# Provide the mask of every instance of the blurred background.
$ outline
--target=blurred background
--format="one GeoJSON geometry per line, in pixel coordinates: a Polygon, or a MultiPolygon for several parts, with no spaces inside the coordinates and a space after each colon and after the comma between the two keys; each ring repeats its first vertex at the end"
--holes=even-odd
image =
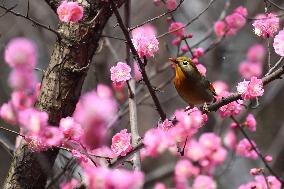
{"type": "MultiPolygon", "coordinates": [[[[277,174],[284,177],[284,101],[284,80],[277,80],[265,88],[265,95],[259,99],[259,106],[255,109],[244,110],[254,114],[257,120],[257,132],[249,134],[263,154],[271,154],[274,159],[271,165],[277,174]]],[[[239,31],[236,36],[225,39],[199,60],[207,69],[207,76],[211,81],[222,80],[229,84],[231,91],[236,91],[235,85],[243,80],[238,71],[239,64],[245,59],[247,50],[255,43],[266,45],[266,40],[255,35],[249,19],[246,26],[239,31]]],[[[47,67],[56,37],[54,34],[39,27],[34,26],[31,22],[23,18],[8,13],[0,17],[0,105],[9,100],[11,91],[7,84],[8,75],[10,70],[4,62],[3,53],[5,46],[10,39],[20,36],[28,37],[35,41],[38,46],[39,55],[38,60],[38,67],[43,70],[47,67]]],[[[167,59],[176,55],[177,48],[171,45],[172,36],[168,35],[159,39],[160,48],[155,57],[151,59],[147,67],[147,71],[154,87],[161,87],[158,96],[169,118],[177,108],[183,108],[187,106],[177,94],[171,79],[174,73],[167,59]]],[[[103,83],[111,86],[109,69],[118,61],[125,61],[125,43],[115,39],[104,37],[101,41],[101,47],[94,57],[87,77],[84,84],[83,92],[93,90],[98,83],[103,83]]],[[[187,40],[190,46],[197,43],[213,29],[214,22],[219,18],[221,13],[230,14],[233,9],[240,5],[247,7],[249,14],[249,18],[253,18],[256,14],[264,12],[264,4],[262,0],[256,1],[236,0],[216,0],[200,18],[186,28],[186,33],[193,33],[193,38],[187,40]],[[224,11],[225,6],[229,4],[228,9],[224,11]]],[[[264,166],[259,160],[253,161],[235,156],[226,158],[229,159],[216,170],[216,179],[220,188],[230,189],[236,188],[241,184],[253,179],[249,174],[249,168],[264,166]]],[[[142,83],[136,83],[139,89],[138,98],[138,123],[140,135],[143,136],[146,130],[156,125],[158,121],[158,115],[150,98],[143,100],[148,92],[142,83]]],[[[136,25],[167,11],[163,4],[158,7],[154,5],[152,0],[131,0],[131,25],[136,25]]],[[[56,15],[43,0],[30,0],[30,17],[44,24],[56,29],[58,21],[56,15]]],[[[182,5],[173,15],[176,21],[187,23],[208,6],[210,0],[185,0],[182,5]]],[[[173,156],[165,154],[157,159],[146,159],[143,164],[143,170],[151,175],[156,170],[162,167],[166,169],[171,167],[176,160],[173,156]]],[[[221,120],[216,113],[210,113],[208,124],[200,132],[213,131],[222,135],[230,123],[229,119],[221,120]]],[[[4,148],[0,146],[0,186],[4,182],[12,157],[4,148]]],[[[19,12],[26,15],[28,0],[1,0],[0,4],[8,8],[17,5],[14,11],[19,12]]],[[[112,17],[105,28],[103,35],[124,38],[119,27],[115,27],[116,19],[112,17]]],[[[167,32],[169,25],[166,16],[152,23],[158,31],[158,35],[167,32]]],[[[128,112],[126,111],[117,122],[112,132],[116,132],[124,128],[129,128],[128,112]]],[[[0,139],[13,147],[16,135],[0,130],[0,139]]],[[[126,106],[127,91],[115,93],[123,111],[126,106]]],[[[205,49],[216,40],[215,32],[211,32],[207,39],[198,46],[205,49]]],[[[279,58],[271,47],[271,62],[275,63],[279,58]]],[[[0,120],[0,125],[13,130],[18,130],[18,128],[12,127],[0,120]]],[[[280,14],[281,12],[273,7],[269,7],[270,11],[280,14]]],[[[284,2],[280,0],[273,1],[284,8],[284,2]]],[[[267,72],[267,60],[263,65],[263,73],[267,72]]],[[[0,8],[0,16],[6,12],[0,8]]],[[[40,80],[42,73],[38,71],[38,79],[40,80]]],[[[166,176],[162,180],[166,182],[170,179],[166,176]]],[[[280,29],[284,28],[282,19],[280,29]]],[[[241,115],[239,119],[245,116],[241,115]]]]}

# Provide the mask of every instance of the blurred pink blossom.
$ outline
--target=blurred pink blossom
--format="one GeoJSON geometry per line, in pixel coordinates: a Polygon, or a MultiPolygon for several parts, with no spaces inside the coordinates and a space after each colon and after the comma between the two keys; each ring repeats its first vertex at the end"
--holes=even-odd
{"type": "Polygon", "coordinates": [[[227,16],[225,19],[226,23],[228,28],[238,30],[242,28],[246,23],[246,18],[242,15],[238,13],[232,13],[232,14],[227,16]]]}
{"type": "Polygon", "coordinates": [[[34,96],[28,95],[23,91],[14,91],[11,95],[11,101],[15,109],[19,110],[23,110],[29,108],[31,108],[34,104],[35,100],[36,100],[34,96]]]}
{"type": "Polygon", "coordinates": [[[207,71],[205,66],[201,64],[197,64],[196,66],[199,72],[204,76],[206,76],[206,71],[207,71]]]}
{"type": "MultiPolygon", "coordinates": [[[[280,180],[279,182],[275,176],[268,176],[266,177],[268,184],[269,182],[269,189],[281,189],[281,185],[280,180]]],[[[268,189],[267,186],[266,181],[264,177],[265,176],[260,175],[258,176],[256,176],[255,179],[257,182],[261,184],[263,189],[268,189]]]]}
{"type": "Polygon", "coordinates": [[[177,5],[177,4],[176,0],[166,0],[166,6],[168,10],[172,10],[176,9],[177,5]]]}
{"type": "Polygon", "coordinates": [[[165,121],[158,125],[158,128],[164,130],[164,131],[168,131],[170,128],[174,127],[174,126],[172,122],[173,121],[171,121],[167,119],[165,121]]]}
{"type": "Polygon", "coordinates": [[[63,133],[62,132],[58,127],[52,126],[47,126],[44,128],[44,132],[43,132],[41,137],[43,137],[46,145],[50,147],[59,146],[60,146],[64,137],[63,133]]]}
{"type": "Polygon", "coordinates": [[[272,162],[273,158],[272,156],[268,155],[265,156],[265,161],[268,162],[272,162]]]}
{"type": "Polygon", "coordinates": [[[3,104],[0,108],[0,115],[1,119],[2,119],[6,122],[13,125],[16,125],[18,120],[17,119],[17,113],[13,106],[13,105],[11,101],[8,102],[3,104]]]}
{"type": "MultiPolygon", "coordinates": [[[[234,101],[227,104],[219,108],[219,113],[222,119],[223,118],[228,117],[228,116],[237,115],[241,112],[243,108],[242,103],[243,105],[243,101],[241,100],[237,100],[239,101],[234,101]]],[[[218,96],[218,98],[226,97],[230,95],[230,93],[228,92],[224,92],[223,91],[222,96],[218,96]]]]}
{"type": "Polygon", "coordinates": [[[198,175],[195,179],[192,186],[192,189],[217,189],[217,185],[213,178],[209,176],[203,175],[198,175]]]}
{"type": "Polygon", "coordinates": [[[153,25],[149,24],[146,24],[140,27],[136,28],[131,32],[132,36],[141,35],[155,35],[155,36],[157,35],[157,31],[155,27],[153,25]]]}
{"type": "Polygon", "coordinates": [[[237,137],[235,131],[231,129],[229,129],[226,133],[223,139],[224,145],[231,149],[232,150],[234,150],[236,148],[237,142],[237,137]]]}
{"type": "Polygon", "coordinates": [[[34,91],[36,84],[37,83],[35,74],[31,71],[33,70],[19,69],[13,69],[9,76],[9,80],[8,81],[10,86],[13,90],[28,91],[34,91]]]}
{"type": "Polygon", "coordinates": [[[226,31],[226,23],[222,21],[218,21],[214,23],[214,30],[217,37],[223,37],[225,35],[226,31]]]}
{"type": "Polygon", "coordinates": [[[274,13],[270,13],[268,14],[260,14],[255,17],[256,20],[254,21],[252,25],[254,26],[254,31],[256,35],[261,36],[264,38],[268,38],[271,37],[278,31],[279,27],[279,18],[274,13]]]}
{"type": "Polygon", "coordinates": [[[235,8],[234,12],[239,14],[245,17],[249,16],[248,15],[248,13],[247,8],[243,7],[244,6],[240,6],[236,8],[235,8]]]}
{"type": "Polygon", "coordinates": [[[185,45],[181,46],[182,53],[183,52],[187,52],[189,49],[187,45],[185,45]]]}
{"type": "Polygon", "coordinates": [[[282,29],[275,37],[274,39],[273,46],[276,53],[281,56],[284,56],[284,29],[282,29]]]}
{"type": "Polygon", "coordinates": [[[83,154],[77,150],[73,149],[71,152],[74,157],[80,162],[88,163],[87,162],[89,161],[88,157],[84,154],[83,154]]]}
{"type": "Polygon", "coordinates": [[[195,176],[197,176],[199,173],[199,168],[194,166],[193,165],[189,160],[183,159],[184,160],[180,160],[176,163],[175,170],[175,179],[178,180],[181,178],[189,178],[195,176]]]}
{"type": "Polygon", "coordinates": [[[113,97],[113,94],[111,88],[109,86],[102,84],[98,84],[97,87],[97,95],[102,98],[109,98],[113,97]]]}
{"type": "Polygon", "coordinates": [[[258,77],[260,77],[262,73],[262,64],[260,63],[255,63],[248,61],[244,61],[240,63],[239,67],[239,71],[242,77],[246,78],[244,79],[249,79],[253,76],[258,77]]]}
{"type": "Polygon", "coordinates": [[[217,94],[217,95],[221,95],[223,92],[227,92],[229,88],[228,84],[223,81],[219,80],[218,80],[214,82],[213,81],[213,86],[217,94]]]}
{"type": "Polygon", "coordinates": [[[198,48],[193,49],[193,57],[197,58],[203,56],[204,54],[204,49],[200,47],[198,48]]]}
{"type": "Polygon", "coordinates": [[[65,117],[67,118],[63,118],[60,120],[59,129],[63,132],[65,139],[70,140],[76,140],[76,141],[80,140],[80,139],[83,134],[83,130],[80,124],[76,123],[72,117],[65,117]]]}
{"type": "Polygon", "coordinates": [[[26,38],[22,38],[18,37],[20,38],[15,38],[10,41],[7,45],[5,49],[4,57],[6,62],[8,63],[10,67],[14,68],[23,69],[34,69],[37,59],[37,54],[36,45],[30,40],[26,38]]]}
{"type": "MultiPolygon", "coordinates": [[[[250,143],[247,139],[242,139],[237,145],[236,151],[237,155],[248,158],[257,159],[258,155],[257,154],[253,149],[250,143]]],[[[256,146],[256,145],[254,141],[251,142],[254,144],[255,148],[256,146]]]]}
{"type": "Polygon", "coordinates": [[[172,32],[170,33],[178,37],[183,37],[185,33],[184,23],[180,22],[175,22],[171,23],[171,24],[169,28],[169,32],[172,32]]]}
{"type": "Polygon", "coordinates": [[[255,132],[256,130],[256,123],[257,125],[255,118],[253,114],[248,114],[248,115],[244,123],[242,124],[250,130],[250,131],[255,132]]]}
{"type": "Polygon", "coordinates": [[[266,55],[266,51],[265,47],[261,44],[255,44],[253,45],[249,48],[247,53],[246,56],[247,60],[250,62],[258,63],[262,63],[264,60],[266,55]]]}
{"type": "Polygon", "coordinates": [[[127,129],[123,129],[118,133],[115,134],[112,139],[112,143],[111,148],[113,152],[117,155],[124,156],[129,152],[130,152],[132,148],[131,143],[131,134],[129,133],[127,133],[127,129]]]}
{"type": "Polygon", "coordinates": [[[134,69],[134,73],[135,79],[136,81],[140,81],[142,79],[142,75],[140,71],[138,63],[136,61],[133,63],[134,69]]]}
{"type": "Polygon", "coordinates": [[[60,6],[58,6],[57,11],[57,13],[59,17],[60,21],[65,22],[67,22],[76,23],[82,19],[84,12],[84,11],[83,7],[78,4],[78,2],[69,2],[66,0],[65,0],[61,2],[60,6]]]}

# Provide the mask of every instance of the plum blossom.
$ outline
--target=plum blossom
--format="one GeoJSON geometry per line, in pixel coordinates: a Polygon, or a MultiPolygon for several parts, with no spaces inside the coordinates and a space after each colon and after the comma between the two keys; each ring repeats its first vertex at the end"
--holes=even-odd
{"type": "Polygon", "coordinates": [[[176,9],[177,5],[177,4],[176,0],[167,0],[166,2],[166,6],[168,10],[172,10],[176,9]]]}
{"type": "Polygon", "coordinates": [[[154,33],[155,32],[149,32],[149,29],[144,26],[143,26],[136,29],[136,32],[132,32],[132,37],[133,35],[132,41],[135,48],[138,54],[141,58],[145,56],[148,57],[153,57],[155,52],[157,52],[159,48],[159,46],[158,48],[159,42],[156,37],[154,33]],[[145,32],[143,31],[146,30],[145,32]]]}
{"type": "Polygon", "coordinates": [[[206,76],[206,71],[207,71],[205,66],[201,64],[197,64],[196,66],[199,72],[204,76],[206,76]]]}
{"type": "Polygon", "coordinates": [[[115,115],[117,110],[117,105],[113,97],[103,96],[99,96],[94,90],[83,95],[80,99],[74,112],[73,117],[76,122],[82,126],[84,132],[83,133],[82,139],[90,148],[94,148],[99,147],[105,142],[107,135],[108,124],[109,124],[115,115]]]}
{"type": "Polygon", "coordinates": [[[68,2],[67,0],[63,0],[59,6],[58,5],[57,12],[58,16],[61,22],[67,22],[76,23],[82,19],[84,12],[84,11],[83,7],[78,4],[78,2],[68,2]]]}
{"type": "Polygon", "coordinates": [[[221,37],[225,35],[226,31],[226,23],[222,21],[218,21],[214,23],[214,30],[217,37],[221,37]]]}
{"type": "Polygon", "coordinates": [[[257,125],[255,118],[253,114],[249,114],[246,118],[245,122],[242,124],[250,130],[250,131],[255,132],[256,130],[256,123],[257,125]]]}
{"type": "Polygon", "coordinates": [[[157,31],[155,27],[152,25],[150,24],[146,24],[142,26],[137,28],[133,29],[132,33],[131,31],[132,36],[141,35],[139,34],[150,35],[155,35],[155,36],[157,35],[157,31]]]}
{"type": "Polygon", "coordinates": [[[262,73],[262,67],[261,63],[255,63],[248,61],[244,61],[240,63],[239,68],[239,72],[243,78],[248,79],[249,79],[254,76],[256,77],[260,77],[262,73]]]}
{"type": "Polygon", "coordinates": [[[206,175],[200,175],[196,177],[193,183],[192,188],[193,189],[217,189],[217,185],[213,178],[206,175]]]}
{"type": "Polygon", "coordinates": [[[214,82],[213,81],[213,86],[217,94],[217,95],[221,95],[223,92],[227,92],[229,88],[228,84],[223,81],[219,80],[218,80],[214,82]]]}
{"type": "Polygon", "coordinates": [[[33,105],[36,99],[33,95],[29,95],[23,91],[14,91],[11,95],[11,101],[13,105],[14,108],[18,110],[23,110],[29,108],[31,108],[33,105]]]}
{"type": "Polygon", "coordinates": [[[115,169],[115,170],[102,167],[86,167],[84,170],[85,177],[83,178],[86,178],[86,183],[89,189],[135,189],[139,188],[143,185],[144,179],[144,175],[142,172],[136,171],[128,171],[120,169],[115,169]]]}
{"type": "Polygon", "coordinates": [[[111,67],[110,71],[111,73],[111,80],[115,83],[121,83],[126,81],[130,79],[131,79],[131,70],[130,66],[125,63],[121,62],[118,62],[116,66],[111,67]]]}
{"type": "Polygon", "coordinates": [[[73,149],[71,152],[74,157],[82,163],[82,162],[87,163],[89,161],[88,157],[77,150],[73,149]]]}
{"type": "Polygon", "coordinates": [[[254,180],[242,185],[237,188],[240,189],[249,189],[253,188],[260,189],[281,189],[281,183],[280,181],[275,178],[277,177],[271,176],[267,176],[265,179],[263,175],[258,175],[257,177],[256,175],[254,180]],[[267,188],[267,183],[268,181],[268,186],[267,188]],[[267,179],[267,182],[266,181],[267,179]]]}
{"type": "Polygon", "coordinates": [[[142,75],[140,71],[138,63],[136,61],[133,63],[134,67],[134,73],[135,79],[136,81],[140,81],[142,79],[142,75]]]}
{"type": "Polygon", "coordinates": [[[62,132],[64,134],[64,138],[68,140],[76,140],[76,141],[80,139],[83,134],[83,130],[80,124],[76,123],[72,117],[61,118],[59,125],[59,128],[62,132]]]}
{"type": "MultiPolygon", "coordinates": [[[[227,104],[219,108],[219,115],[223,118],[234,115],[238,115],[242,110],[244,108],[242,107],[243,101],[241,100],[237,100],[239,101],[234,101],[227,104]]],[[[220,98],[225,97],[229,96],[230,93],[228,92],[224,92],[223,91],[222,96],[218,96],[217,100],[218,99],[222,99],[220,98]]]]}
{"type": "Polygon", "coordinates": [[[276,53],[281,56],[284,56],[284,29],[282,29],[275,37],[274,39],[273,46],[276,53]]]}
{"type": "Polygon", "coordinates": [[[158,128],[163,129],[161,130],[167,131],[171,128],[174,127],[173,123],[171,123],[173,122],[167,119],[165,121],[158,125],[158,128]]]}
{"type": "Polygon", "coordinates": [[[112,139],[112,143],[111,148],[114,153],[121,156],[125,156],[128,152],[130,152],[132,148],[131,143],[131,134],[129,133],[127,133],[127,129],[123,129],[118,133],[114,135],[112,139]]]}
{"type": "Polygon", "coordinates": [[[11,102],[4,103],[0,108],[0,115],[1,119],[2,119],[6,122],[10,124],[15,125],[17,124],[17,113],[13,106],[12,102],[10,101],[11,102]]]}
{"type": "Polygon", "coordinates": [[[10,86],[13,90],[24,91],[33,91],[36,85],[37,81],[35,74],[30,70],[20,69],[13,69],[9,76],[9,78],[8,82],[10,86]]]}
{"type": "Polygon", "coordinates": [[[235,131],[231,129],[229,129],[226,133],[223,139],[224,145],[231,149],[232,150],[234,150],[236,148],[237,142],[237,137],[235,131]]]}
{"type": "Polygon", "coordinates": [[[184,23],[180,22],[175,22],[171,23],[171,24],[169,28],[169,32],[172,32],[170,33],[178,37],[183,37],[185,33],[184,23]]]}
{"type": "Polygon", "coordinates": [[[254,21],[252,25],[254,26],[254,30],[255,34],[264,38],[268,38],[272,36],[278,31],[279,27],[279,18],[274,13],[271,13],[267,14],[260,14],[255,17],[256,20],[254,21]]]}
{"type": "Polygon", "coordinates": [[[10,41],[7,45],[5,49],[4,58],[8,65],[13,68],[26,69],[32,69],[35,67],[37,59],[37,52],[35,44],[29,39],[20,37],[19,38],[15,38],[10,41]]]}
{"type": "Polygon", "coordinates": [[[265,59],[266,51],[265,47],[261,44],[255,44],[251,46],[248,50],[246,56],[247,60],[254,63],[262,63],[264,60],[265,59]]]}
{"type": "Polygon", "coordinates": [[[193,176],[197,176],[199,173],[199,168],[194,166],[193,165],[189,160],[183,159],[184,160],[180,160],[176,163],[175,170],[175,177],[177,180],[181,178],[188,178],[193,176]]]}
{"type": "Polygon", "coordinates": [[[251,77],[251,80],[249,81],[245,81],[238,83],[237,88],[238,93],[241,94],[241,95],[244,100],[248,99],[252,99],[263,95],[264,91],[263,87],[263,83],[261,79],[257,79],[257,77],[251,77]]]}
{"type": "MultiPolygon", "coordinates": [[[[237,145],[236,151],[237,155],[248,158],[257,159],[258,156],[257,153],[256,153],[248,140],[249,139],[242,139],[237,145]]],[[[252,141],[253,144],[256,148],[256,145],[254,141],[252,141]]]]}
{"type": "Polygon", "coordinates": [[[46,145],[50,147],[56,146],[60,146],[64,137],[63,133],[62,132],[58,127],[52,126],[47,126],[44,128],[44,132],[42,132],[41,137],[43,137],[46,145]]]}
{"type": "Polygon", "coordinates": [[[273,158],[272,156],[268,155],[267,155],[264,157],[266,162],[272,162],[273,158]]]}

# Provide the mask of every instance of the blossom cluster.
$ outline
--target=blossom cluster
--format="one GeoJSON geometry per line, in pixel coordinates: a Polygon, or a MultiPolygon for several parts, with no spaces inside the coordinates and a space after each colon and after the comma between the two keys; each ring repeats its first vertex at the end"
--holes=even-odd
{"type": "Polygon", "coordinates": [[[278,16],[273,13],[268,13],[270,14],[260,14],[255,17],[255,20],[252,25],[254,26],[254,30],[255,34],[264,38],[268,38],[272,36],[278,31],[279,27],[279,23],[280,21],[278,16]]]}
{"type": "Polygon", "coordinates": [[[135,48],[140,58],[147,57],[153,57],[155,52],[157,52],[159,48],[159,42],[157,38],[156,37],[156,31],[154,27],[152,25],[148,24],[149,25],[144,25],[140,27],[133,30],[132,33],[132,41],[135,48]]]}
{"type": "Polygon", "coordinates": [[[225,17],[224,21],[219,21],[215,22],[214,26],[214,30],[217,37],[229,36],[233,36],[236,35],[237,31],[241,29],[246,23],[246,18],[248,14],[248,12],[246,8],[242,6],[240,6],[235,9],[234,9],[233,13],[225,17]]]}
{"type": "Polygon", "coordinates": [[[277,180],[277,178],[273,176],[268,176],[265,178],[261,175],[257,176],[256,175],[254,180],[242,185],[237,188],[240,189],[249,189],[253,188],[266,189],[281,189],[281,184],[279,180],[277,180]]]}
{"type": "Polygon", "coordinates": [[[63,0],[59,6],[58,5],[57,12],[58,16],[60,21],[68,23],[71,22],[71,23],[75,23],[79,22],[82,18],[84,13],[84,11],[83,7],[78,4],[78,2],[68,2],[67,0],[63,0]]]}

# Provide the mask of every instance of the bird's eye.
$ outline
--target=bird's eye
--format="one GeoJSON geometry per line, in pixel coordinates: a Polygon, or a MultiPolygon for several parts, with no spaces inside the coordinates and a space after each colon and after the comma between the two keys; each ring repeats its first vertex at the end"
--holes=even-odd
{"type": "Polygon", "coordinates": [[[182,63],[183,65],[187,65],[189,63],[187,61],[183,61],[182,63]]]}

